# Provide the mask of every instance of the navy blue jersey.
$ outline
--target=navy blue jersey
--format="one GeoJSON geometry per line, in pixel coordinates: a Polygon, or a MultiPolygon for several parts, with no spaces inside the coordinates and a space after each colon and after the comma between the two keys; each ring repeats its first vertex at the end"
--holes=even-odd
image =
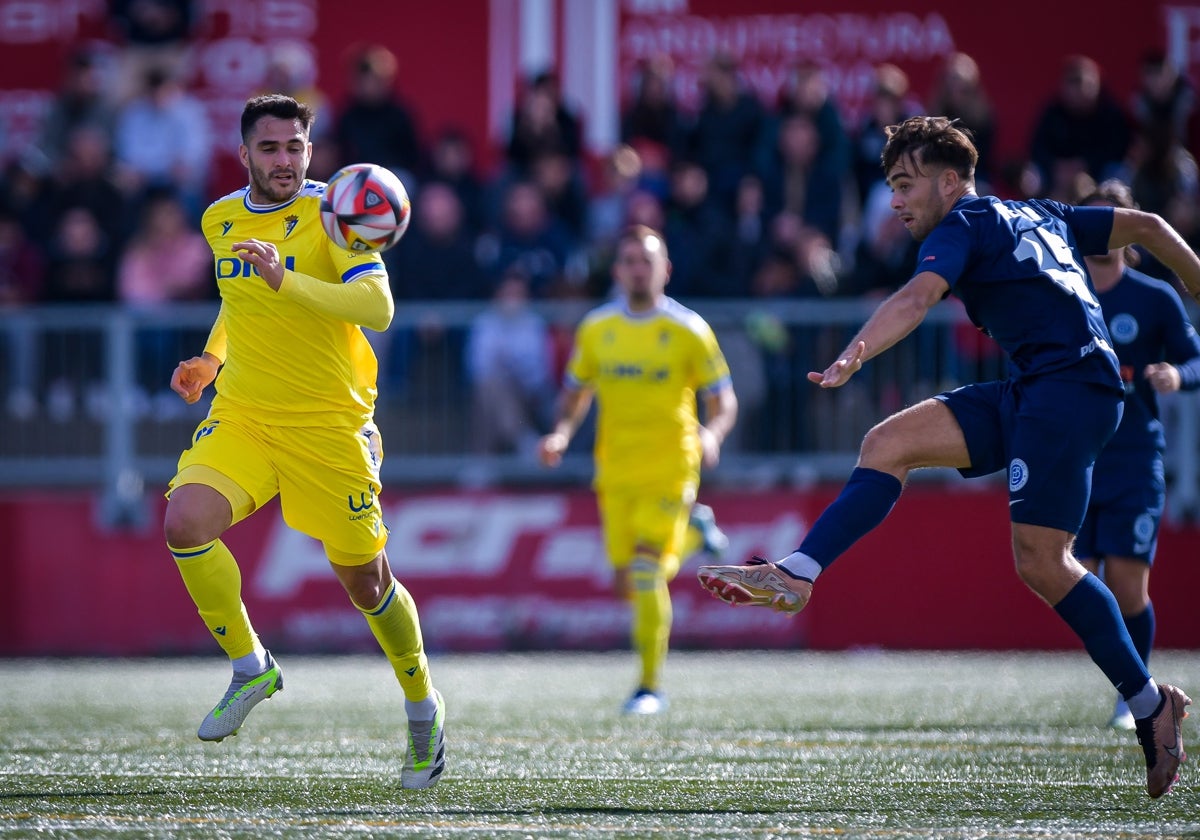
{"type": "Polygon", "coordinates": [[[997,341],[1010,357],[1010,376],[1014,381],[1051,374],[1120,389],[1119,368],[1105,322],[1082,257],[1107,253],[1114,211],[1109,207],[1075,207],[1048,200],[1002,201],[994,197],[969,195],[961,198],[921,244],[916,272],[930,271],[942,277],[962,302],[971,321],[997,341]]]}
{"type": "Polygon", "coordinates": [[[1126,394],[1123,421],[1104,451],[1121,450],[1161,451],[1165,444],[1157,396],[1143,373],[1147,365],[1165,361],[1177,365],[1183,390],[1200,389],[1200,340],[1188,318],[1178,294],[1169,284],[1127,268],[1117,284],[1098,296],[1120,364],[1120,371],[1126,394]]]}

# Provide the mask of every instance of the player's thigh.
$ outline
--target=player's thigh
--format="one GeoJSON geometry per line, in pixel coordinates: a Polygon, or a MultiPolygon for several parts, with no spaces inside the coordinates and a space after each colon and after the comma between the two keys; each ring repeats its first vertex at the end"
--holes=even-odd
{"type": "Polygon", "coordinates": [[[1099,511],[1095,524],[1094,546],[1098,556],[1132,558],[1149,566],[1153,561],[1166,497],[1165,477],[1162,459],[1157,453],[1140,453],[1116,454],[1105,452],[1095,467],[1092,484],[1093,497],[1089,510],[1089,519],[1094,509],[1099,511]]]}
{"type": "Polygon", "coordinates": [[[1004,381],[972,384],[937,395],[933,399],[946,407],[953,416],[964,446],[966,462],[956,467],[964,477],[976,477],[990,474],[1004,468],[1009,461],[1008,446],[1015,412],[1010,383],[1004,381]]]}
{"type": "Polygon", "coordinates": [[[342,565],[355,565],[369,562],[383,550],[387,537],[379,497],[381,490],[379,472],[383,454],[382,440],[373,422],[357,429],[350,427],[322,428],[275,428],[275,463],[279,478],[279,490],[282,513],[289,526],[322,542],[330,559],[342,565]]]}
{"type": "Polygon", "coordinates": [[[872,428],[864,439],[859,462],[861,466],[890,471],[890,468],[950,467],[963,468],[969,466],[969,456],[963,432],[955,416],[941,400],[930,398],[894,414],[872,428]]]}
{"type": "Polygon", "coordinates": [[[199,424],[192,436],[191,446],[180,455],[176,474],[169,484],[168,497],[173,497],[176,488],[190,484],[201,484],[211,487],[227,499],[231,507],[232,523],[236,523],[269,501],[279,490],[270,451],[270,443],[260,427],[234,416],[209,417],[199,424]]]}
{"type": "Polygon", "coordinates": [[[652,558],[658,563],[661,573],[669,579],[677,573],[687,530],[691,507],[696,497],[696,481],[684,481],[635,489],[600,490],[597,495],[606,551],[612,565],[618,569],[626,569],[635,557],[652,558]]]}
{"type": "Polygon", "coordinates": [[[1010,513],[1013,522],[1041,526],[1074,534],[1079,532],[1090,498],[1093,465],[1118,423],[1122,408],[1120,397],[1101,387],[1082,383],[1058,381],[1041,381],[1023,389],[1015,416],[1010,445],[1009,481],[1010,513]]]}

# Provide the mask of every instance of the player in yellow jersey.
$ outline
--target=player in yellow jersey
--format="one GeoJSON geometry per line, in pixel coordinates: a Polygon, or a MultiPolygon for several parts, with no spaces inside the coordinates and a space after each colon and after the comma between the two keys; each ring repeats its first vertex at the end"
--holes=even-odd
{"type": "Polygon", "coordinates": [[[639,686],[623,707],[630,714],[655,714],[667,706],[659,681],[667,653],[672,613],[668,585],[679,569],[702,466],[716,465],[722,443],[736,421],[737,403],[725,361],[711,327],[699,316],[664,294],[671,268],[664,239],[650,227],[636,226],[625,232],[619,240],[612,274],[622,296],[590,312],[578,327],[554,430],[540,440],[540,458],[548,467],[559,464],[571,438],[587,414],[594,394],[598,401],[594,483],[608,556],[615,570],[615,591],[632,603],[632,641],[642,663],[639,686]],[[697,397],[703,402],[705,423],[698,422],[697,397]]]}
{"type": "Polygon", "coordinates": [[[270,95],[249,99],[242,114],[240,157],[249,174],[249,185],[211,204],[201,224],[214,253],[222,306],[202,355],[179,363],[171,386],[190,404],[215,380],[216,392],[208,417],[199,425],[170,485],[163,531],[188,591],[215,639],[232,660],[234,676],[227,692],[201,723],[198,736],[214,742],[236,733],[252,707],[284,687],[281,671],[254,631],[242,600],[239,568],[220,535],[278,495],[286,523],[321,542],[336,575],[389,658],[404,693],[408,727],[401,785],[419,789],[436,783],[445,767],[444,702],[431,683],[417,612],[411,596],[392,575],[384,548],[387,536],[380,509],[382,441],[373,420],[377,362],[361,328],[381,331],[389,326],[394,309],[385,268],[378,254],[356,254],[339,248],[323,233],[318,208],[325,185],[304,179],[313,150],[309,138],[315,112],[288,96],[270,95]]]}

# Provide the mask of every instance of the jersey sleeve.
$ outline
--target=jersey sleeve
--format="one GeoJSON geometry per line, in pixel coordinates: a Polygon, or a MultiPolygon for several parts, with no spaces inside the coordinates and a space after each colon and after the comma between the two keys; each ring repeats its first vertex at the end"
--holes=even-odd
{"type": "Polygon", "coordinates": [[[314,310],[338,319],[377,331],[387,330],[394,313],[394,306],[386,274],[381,265],[360,271],[351,281],[344,280],[342,284],[328,283],[295,271],[285,271],[279,293],[291,299],[299,301],[314,310]]]}
{"type": "Polygon", "coordinates": [[[1110,251],[1109,244],[1112,232],[1114,208],[1105,206],[1073,206],[1047,200],[1031,201],[1063,218],[1074,234],[1079,252],[1086,256],[1102,255],[1110,251]]]}
{"type": "Polygon", "coordinates": [[[937,274],[953,289],[966,270],[971,248],[971,232],[969,226],[960,214],[951,214],[932,230],[921,246],[913,276],[927,271],[937,274]]]}
{"type": "Polygon", "coordinates": [[[203,351],[217,357],[223,365],[227,357],[227,333],[225,321],[225,310],[222,304],[215,319],[203,351]]]}
{"type": "Polygon", "coordinates": [[[1167,317],[1165,326],[1164,339],[1167,360],[1176,366],[1180,376],[1180,389],[1189,391],[1200,389],[1200,340],[1195,329],[1188,318],[1178,294],[1168,286],[1163,289],[1163,310],[1167,317]]]}
{"type": "Polygon", "coordinates": [[[713,393],[731,385],[731,377],[727,362],[720,348],[714,332],[706,322],[700,321],[696,328],[696,347],[697,357],[695,362],[698,375],[697,393],[713,393]]]}
{"type": "Polygon", "coordinates": [[[575,338],[570,356],[565,370],[564,383],[567,387],[578,388],[588,387],[595,379],[597,373],[595,358],[591,349],[592,337],[595,331],[590,328],[592,322],[585,322],[576,331],[575,338]]]}

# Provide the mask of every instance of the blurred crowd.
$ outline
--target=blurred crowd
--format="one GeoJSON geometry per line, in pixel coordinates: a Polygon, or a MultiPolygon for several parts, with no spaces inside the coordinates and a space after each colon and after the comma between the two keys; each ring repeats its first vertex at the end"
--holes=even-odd
{"type": "MultiPolygon", "coordinates": [[[[333,102],[319,90],[307,52],[286,46],[271,49],[264,90],[289,93],[319,109],[310,177],[323,181],[342,164],[369,160],[394,170],[408,186],[416,212],[406,238],[386,255],[396,300],[472,300],[493,302],[459,343],[464,380],[494,408],[515,394],[515,405],[488,414],[517,417],[498,443],[483,435],[487,449],[510,448],[546,415],[563,358],[562,336],[528,307],[530,301],[570,298],[600,300],[610,294],[609,263],[618,231],[632,222],[663,229],[674,267],[668,293],[685,300],[859,297],[886,294],[909,278],[917,246],[891,213],[879,163],[885,127],[920,112],[956,117],[972,131],[980,151],[980,192],[1076,201],[1105,177],[1127,180],[1141,208],[1161,213],[1192,243],[1200,243],[1194,91],[1159,51],[1144,55],[1135,96],[1122,102],[1109,93],[1098,63],[1082,55],[1063,59],[1057,89],[1040,103],[1026,152],[1012,160],[997,157],[996,120],[981,67],[966,53],[949,55],[930,90],[914,90],[902,68],[883,63],[860,119],[850,122],[831,94],[820,65],[797,62],[777,102],[764,102],[746,88],[732,57],[714,54],[703,69],[698,107],[680,107],[674,69],[667,58],[644,62],[621,106],[619,144],[599,155],[584,148],[581,117],[565,99],[553,70],[533,74],[519,85],[506,143],[485,172],[466,132],[449,126],[427,135],[407,103],[396,56],[383,46],[364,46],[348,60],[345,96],[333,102]]],[[[102,54],[85,47],[71,54],[34,146],[9,157],[0,176],[0,309],[38,304],[112,302],[145,312],[168,302],[216,299],[211,259],[197,223],[213,192],[217,140],[231,127],[214,125],[187,85],[189,2],[114,3],[120,50],[102,54]]],[[[66,341],[35,348],[17,332],[9,333],[3,377],[9,413],[29,417],[54,401],[53,385],[84,361],[98,377],[99,352],[66,341]]],[[[151,392],[163,387],[181,340],[165,326],[139,334],[139,381],[151,392]]],[[[386,377],[398,392],[420,334],[397,332],[378,341],[386,377]]],[[[792,377],[786,329],[750,330],[768,376],[792,377]]]]}

